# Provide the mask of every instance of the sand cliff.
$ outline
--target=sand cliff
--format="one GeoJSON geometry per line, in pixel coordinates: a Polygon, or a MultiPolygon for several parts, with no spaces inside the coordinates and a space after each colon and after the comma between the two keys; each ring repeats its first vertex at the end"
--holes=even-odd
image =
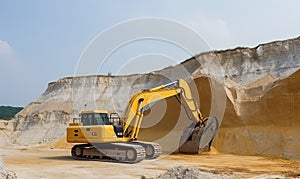
{"type": "MultiPolygon", "coordinates": [[[[300,92],[300,74],[299,70],[300,62],[300,38],[278,41],[260,45],[254,48],[238,48],[230,50],[206,52],[193,57],[175,66],[164,69],[147,74],[137,74],[125,76],[103,76],[99,75],[91,76],[69,77],[63,78],[49,84],[47,89],[38,99],[31,103],[15,116],[17,117],[5,126],[6,133],[13,142],[24,145],[28,145],[40,143],[46,143],[64,136],[66,126],[79,111],[85,109],[105,109],[111,111],[123,112],[131,95],[140,90],[156,86],[181,78],[187,79],[192,87],[195,97],[199,101],[201,110],[205,116],[213,115],[219,118],[221,126],[213,145],[219,152],[252,155],[263,155],[299,159],[300,153],[300,143],[298,139],[300,132],[299,106],[300,92]]],[[[165,151],[179,144],[175,141],[170,142],[168,138],[181,135],[180,127],[187,122],[179,119],[185,118],[181,108],[173,97],[155,104],[145,117],[140,135],[140,139],[160,142],[165,151]]]]}

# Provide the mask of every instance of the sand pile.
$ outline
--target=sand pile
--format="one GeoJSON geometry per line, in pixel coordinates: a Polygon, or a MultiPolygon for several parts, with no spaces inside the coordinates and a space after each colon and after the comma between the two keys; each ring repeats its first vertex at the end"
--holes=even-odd
{"type": "Polygon", "coordinates": [[[16,173],[15,173],[11,170],[5,167],[4,162],[3,164],[2,159],[0,159],[0,178],[3,179],[15,179],[17,178],[16,173]]]}
{"type": "MultiPolygon", "coordinates": [[[[188,80],[192,88],[194,97],[199,101],[201,110],[205,116],[217,116],[222,125],[213,146],[220,152],[253,155],[265,155],[298,159],[300,155],[299,127],[300,122],[299,118],[300,80],[300,38],[274,42],[260,45],[254,48],[237,48],[232,50],[207,52],[196,56],[172,67],[146,74],[140,74],[125,76],[88,76],[63,78],[55,82],[49,83],[47,90],[35,101],[30,104],[11,121],[13,135],[9,136],[17,143],[30,145],[40,143],[48,143],[64,136],[66,126],[82,109],[106,109],[111,112],[123,112],[131,95],[138,91],[173,81],[179,78],[188,80]],[[192,75],[193,80],[189,79],[192,75]]],[[[157,103],[148,111],[142,124],[142,128],[139,139],[159,142],[165,151],[172,150],[178,146],[183,127],[189,123],[186,114],[175,98],[172,97],[157,103]]]]}
{"type": "Polygon", "coordinates": [[[0,146],[5,146],[3,145],[11,144],[12,142],[11,136],[13,136],[13,132],[14,128],[13,124],[15,124],[11,121],[5,120],[1,120],[0,118],[0,146]]]}

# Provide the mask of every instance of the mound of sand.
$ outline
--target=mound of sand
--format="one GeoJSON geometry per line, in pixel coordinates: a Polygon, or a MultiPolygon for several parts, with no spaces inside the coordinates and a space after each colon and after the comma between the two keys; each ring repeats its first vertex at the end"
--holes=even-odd
{"type": "Polygon", "coordinates": [[[2,161],[2,159],[0,159],[0,178],[7,179],[15,179],[17,178],[16,173],[6,167],[2,161]]]}

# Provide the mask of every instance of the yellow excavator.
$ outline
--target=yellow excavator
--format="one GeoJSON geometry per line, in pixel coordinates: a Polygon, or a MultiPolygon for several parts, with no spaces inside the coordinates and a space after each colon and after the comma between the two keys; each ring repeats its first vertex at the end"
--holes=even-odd
{"type": "Polygon", "coordinates": [[[142,161],[144,159],[155,159],[161,154],[162,150],[158,143],[141,141],[137,141],[142,121],[144,112],[149,105],[166,98],[175,96],[180,104],[184,107],[185,111],[189,113],[188,117],[193,123],[185,129],[180,140],[179,153],[201,154],[204,151],[209,151],[212,142],[219,127],[218,120],[214,117],[203,117],[195,101],[192,96],[191,90],[187,82],[181,78],[179,80],[163,85],[149,89],[143,90],[133,95],[130,100],[125,111],[125,120],[121,120],[120,116],[116,113],[109,114],[104,110],[98,110],[82,111],[79,118],[74,118],[72,123],[70,123],[67,129],[67,142],[72,143],[76,143],[71,150],[72,157],[76,159],[96,159],[129,163],[134,163],[142,161]]]}

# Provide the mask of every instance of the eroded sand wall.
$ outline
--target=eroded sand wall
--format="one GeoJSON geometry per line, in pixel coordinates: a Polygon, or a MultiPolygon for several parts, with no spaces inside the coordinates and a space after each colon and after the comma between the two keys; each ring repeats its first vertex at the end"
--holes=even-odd
{"type": "Polygon", "coordinates": [[[256,154],[265,155],[287,157],[300,159],[300,142],[298,139],[300,135],[300,103],[300,70],[287,78],[277,81],[275,86],[257,101],[240,103],[243,113],[239,116],[234,116],[234,111],[232,108],[232,104],[228,103],[222,126],[218,134],[214,144],[219,151],[229,153],[245,154],[258,155],[256,154]]]}

